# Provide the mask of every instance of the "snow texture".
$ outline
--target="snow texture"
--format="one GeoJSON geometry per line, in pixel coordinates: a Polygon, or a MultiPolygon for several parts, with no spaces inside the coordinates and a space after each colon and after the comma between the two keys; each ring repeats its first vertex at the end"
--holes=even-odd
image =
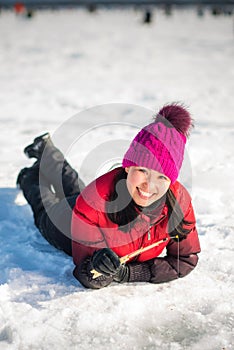
{"type": "Polygon", "coordinates": [[[233,150],[234,138],[234,75],[233,18],[226,16],[212,17],[207,9],[203,17],[198,17],[195,9],[173,10],[172,16],[166,16],[162,10],[153,10],[153,23],[147,26],[142,23],[143,14],[139,9],[99,9],[92,14],[84,9],[51,10],[37,11],[31,19],[25,19],[5,10],[0,13],[0,106],[1,135],[0,140],[1,159],[0,182],[0,350],[101,349],[220,350],[233,350],[234,291],[233,258],[234,219],[233,184],[234,162],[233,150]],[[190,169],[189,179],[182,181],[190,188],[196,213],[202,250],[197,268],[187,277],[167,284],[155,285],[146,283],[114,285],[97,291],[84,289],[72,276],[73,260],[49,245],[34,226],[32,213],[15,184],[16,176],[21,168],[33,163],[23,155],[22,149],[37,136],[46,131],[66,139],[69,133],[62,133],[72,116],[81,113],[75,131],[88,130],[86,136],[74,150],[75,158],[70,151],[72,164],[79,169],[87,182],[97,175],[104,161],[99,159],[110,147],[101,148],[103,136],[107,145],[121,145],[115,130],[121,132],[124,145],[130,141],[134,126],[144,124],[144,110],[157,112],[166,102],[182,101],[189,107],[196,125],[187,146],[190,169]],[[106,112],[106,124],[93,128],[102,118],[101,113],[96,114],[96,110],[106,112]],[[95,172],[89,157],[92,152],[96,157],[95,172]],[[130,123],[130,127],[113,125],[113,121],[130,123]],[[91,109],[88,119],[82,112],[91,109]],[[95,152],[100,145],[101,152],[95,152]]]}

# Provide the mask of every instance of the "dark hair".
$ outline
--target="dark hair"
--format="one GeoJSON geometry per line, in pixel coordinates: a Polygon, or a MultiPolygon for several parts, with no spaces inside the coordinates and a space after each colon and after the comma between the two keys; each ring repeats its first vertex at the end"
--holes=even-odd
{"type": "Polygon", "coordinates": [[[184,215],[176,198],[174,194],[170,188],[169,188],[166,194],[166,204],[168,208],[168,213],[169,217],[168,226],[169,235],[172,236],[179,236],[179,240],[181,240],[185,239],[187,235],[191,232],[191,229],[186,228],[183,226],[190,226],[194,223],[188,221],[184,219],[184,215]]]}
{"type": "Polygon", "coordinates": [[[110,220],[118,225],[122,230],[126,232],[130,230],[134,223],[134,220],[138,217],[141,212],[146,212],[146,215],[153,211],[155,213],[155,208],[161,208],[161,204],[165,202],[168,208],[168,213],[169,217],[168,224],[168,230],[171,237],[177,236],[178,234],[180,240],[184,239],[191,230],[191,229],[184,228],[184,225],[188,226],[192,224],[192,222],[185,221],[183,213],[175,196],[171,189],[168,189],[167,193],[160,199],[148,207],[142,207],[136,204],[133,200],[127,189],[126,182],[127,174],[124,168],[120,168],[115,177],[114,182],[114,186],[107,203],[107,214],[110,220]]]}

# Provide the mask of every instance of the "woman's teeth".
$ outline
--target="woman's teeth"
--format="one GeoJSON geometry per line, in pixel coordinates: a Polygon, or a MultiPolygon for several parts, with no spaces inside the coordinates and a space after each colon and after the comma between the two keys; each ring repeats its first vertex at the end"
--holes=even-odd
{"type": "Polygon", "coordinates": [[[138,189],[140,193],[141,194],[145,197],[149,198],[150,197],[154,194],[146,192],[145,192],[140,189],[138,189]]]}

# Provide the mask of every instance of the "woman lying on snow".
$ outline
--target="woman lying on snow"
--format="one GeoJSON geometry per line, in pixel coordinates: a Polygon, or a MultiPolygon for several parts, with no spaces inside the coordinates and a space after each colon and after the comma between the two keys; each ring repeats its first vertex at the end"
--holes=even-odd
{"type": "Polygon", "coordinates": [[[200,248],[191,199],[187,191],[177,180],[183,159],[186,139],[193,124],[189,113],[184,107],[173,103],[162,108],[151,124],[147,125],[137,134],[123,158],[122,166],[103,175],[92,182],[86,187],[58,149],[53,144],[48,133],[38,137],[24,151],[28,157],[37,159],[32,167],[22,169],[18,176],[17,183],[22,190],[26,199],[31,206],[34,214],[35,224],[47,241],[57,248],[72,256],[75,264],[74,275],[82,285],[88,288],[98,289],[107,286],[113,282],[148,282],[155,283],[168,282],[191,272],[197,264],[200,248]],[[139,253],[124,263],[119,259],[143,247],[150,247],[146,251],[139,253]],[[159,257],[166,246],[166,257],[159,257]]]}

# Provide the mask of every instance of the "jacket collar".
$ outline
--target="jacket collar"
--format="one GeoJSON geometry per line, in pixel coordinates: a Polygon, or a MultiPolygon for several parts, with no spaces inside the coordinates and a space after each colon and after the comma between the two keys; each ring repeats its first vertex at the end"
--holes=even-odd
{"type": "Polygon", "coordinates": [[[154,203],[148,207],[141,207],[137,205],[136,204],[136,208],[139,213],[139,214],[141,217],[143,219],[151,225],[153,225],[162,220],[168,213],[168,208],[165,202],[165,197],[154,203]]]}

